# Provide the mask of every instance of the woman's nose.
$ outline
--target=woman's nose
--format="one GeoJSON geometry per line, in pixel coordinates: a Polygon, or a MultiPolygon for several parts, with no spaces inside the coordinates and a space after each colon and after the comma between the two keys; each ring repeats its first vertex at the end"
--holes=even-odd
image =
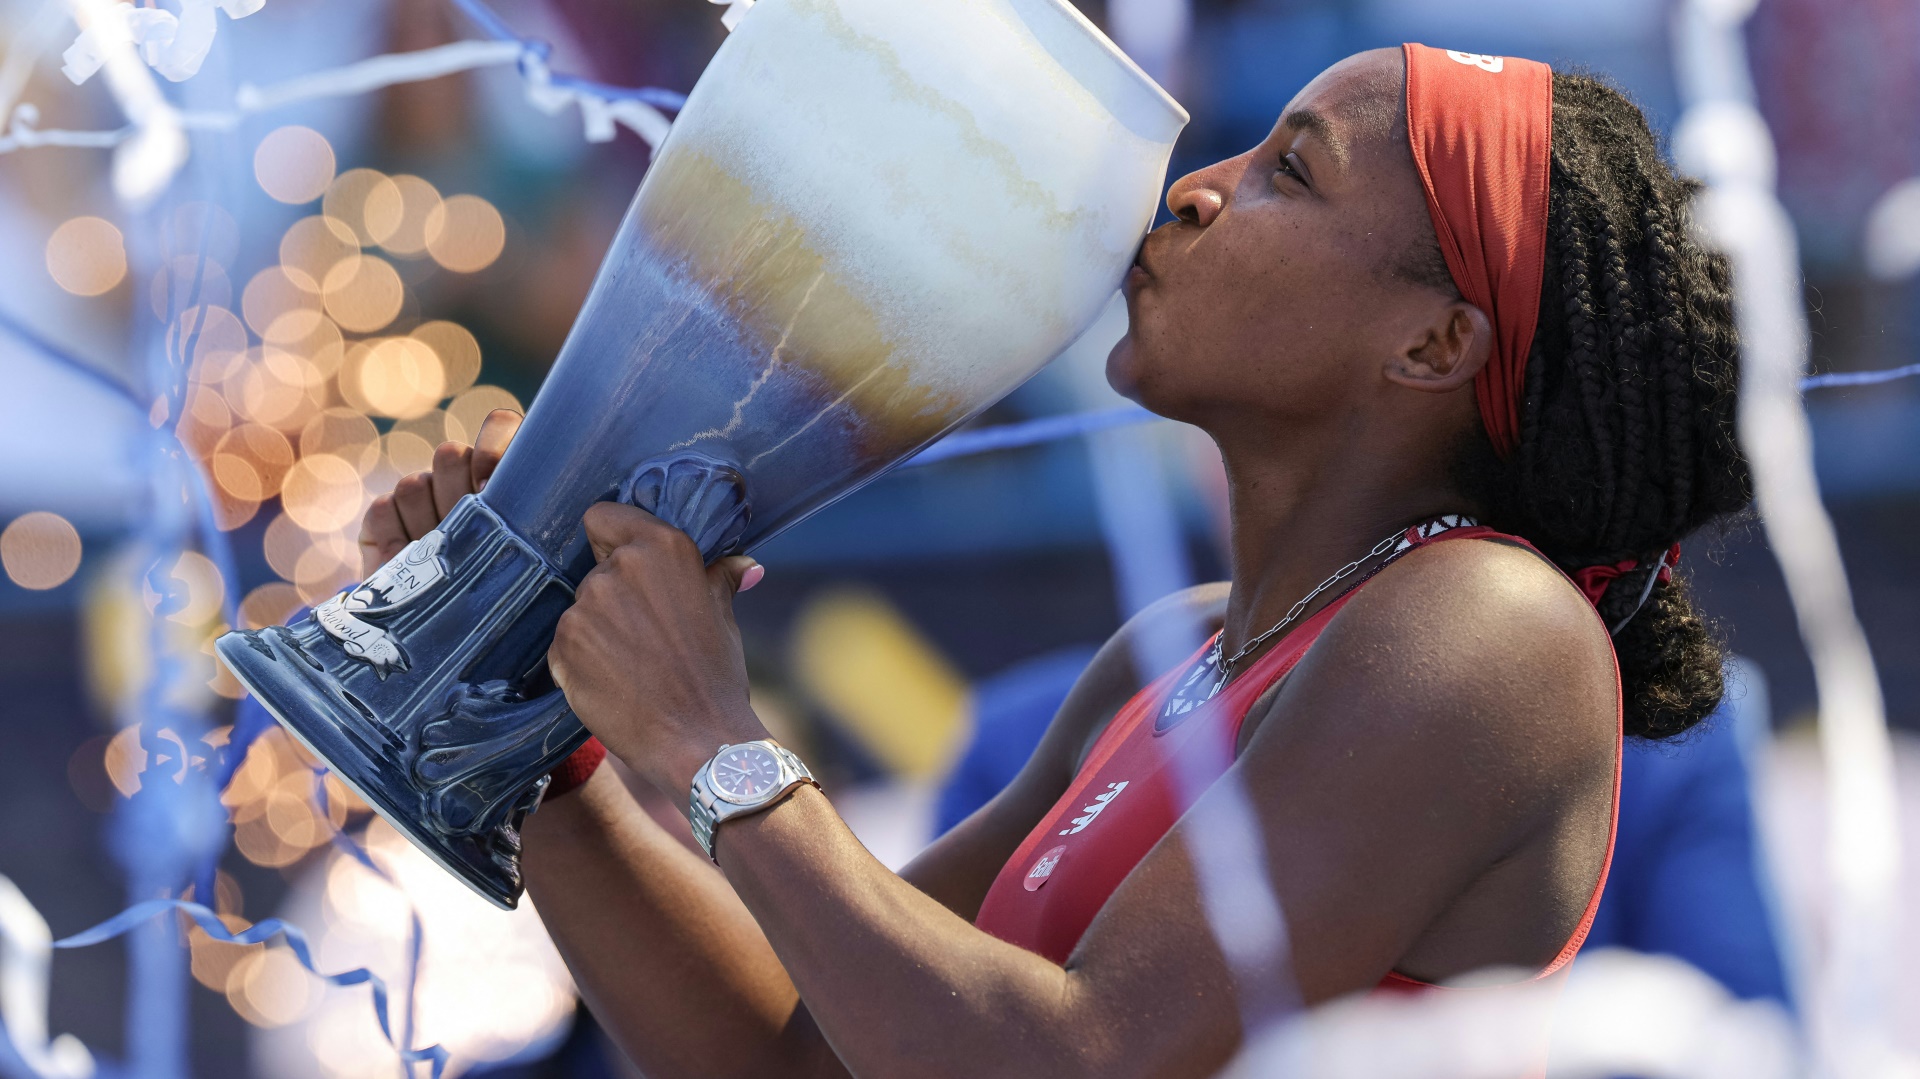
{"type": "Polygon", "coordinates": [[[1168,210],[1177,218],[1184,222],[1205,227],[1211,224],[1224,208],[1227,186],[1223,181],[1222,169],[1217,165],[1184,176],[1169,188],[1167,199],[1168,210]]]}

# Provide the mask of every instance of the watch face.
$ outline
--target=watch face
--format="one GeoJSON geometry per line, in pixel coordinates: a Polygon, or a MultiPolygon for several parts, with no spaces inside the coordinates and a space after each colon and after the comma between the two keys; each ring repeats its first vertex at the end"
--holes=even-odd
{"type": "Polygon", "coordinates": [[[748,804],[767,797],[779,789],[781,778],[781,766],[775,756],[764,747],[756,745],[742,745],[729,748],[714,759],[709,770],[709,781],[718,796],[733,803],[748,804]]]}

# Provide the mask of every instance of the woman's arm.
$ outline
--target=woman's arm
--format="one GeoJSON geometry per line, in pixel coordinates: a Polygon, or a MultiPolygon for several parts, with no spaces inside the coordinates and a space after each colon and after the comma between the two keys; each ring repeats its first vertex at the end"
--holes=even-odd
{"type": "MultiPolygon", "coordinates": [[[[666,795],[641,782],[635,789],[605,766],[581,790],[546,803],[524,823],[524,868],[530,892],[587,1001],[623,1050],[653,1077],[745,1074],[844,1075],[758,925],[714,866],[691,849],[685,825],[686,794],[666,795]]],[[[1024,770],[1007,789],[913,861],[901,877],[964,918],[972,918],[997,871],[1068,783],[1088,742],[1139,686],[1130,660],[1132,636],[1140,623],[1183,617],[1208,630],[1217,625],[1226,587],[1204,586],[1153,605],[1108,642],[1079,679],[1024,770]]],[[[519,414],[497,409],[484,423],[473,448],[448,442],[437,449],[432,471],[409,476],[374,504],[363,523],[361,542],[370,570],[434,527],[460,497],[482,489],[519,425],[519,414]]]]}
{"type": "Polygon", "coordinates": [[[528,890],[590,1008],[622,1051],[652,1077],[747,1075],[776,1058],[791,1075],[827,1077],[846,1074],[798,1002],[797,993],[758,925],[716,868],[655,821],[635,799],[612,767],[601,767],[582,788],[541,807],[525,824],[523,863],[528,890]]]}
{"type": "MultiPolygon", "coordinates": [[[[1494,863],[1567,845],[1554,828],[1576,806],[1604,808],[1611,793],[1612,687],[1601,630],[1576,594],[1531,556],[1485,545],[1409,555],[1351,603],[1289,684],[1233,770],[1257,813],[1269,872],[1294,940],[1286,961],[1304,999],[1313,1002],[1376,984],[1494,863]]],[[[1241,987],[1215,941],[1185,850],[1223,794],[1216,786],[1135,869],[1105,906],[1064,968],[990,936],[876,862],[843,826],[825,797],[805,787],[769,811],[723,824],[716,838],[720,864],[836,1056],[854,1076],[1048,1076],[1211,1075],[1238,1045],[1241,987]]],[[[679,790],[718,744],[765,737],[747,705],[727,579],[703,569],[686,537],[636,510],[601,505],[587,515],[600,566],[584,581],[549,654],[555,674],[584,722],[661,791],[679,790]]],[[[1526,908],[1578,911],[1598,872],[1598,851],[1589,863],[1574,858],[1559,893],[1526,908]]],[[[1512,951],[1470,951],[1467,963],[1545,961],[1557,947],[1529,930],[1512,951]]],[[[1268,990],[1285,977],[1278,967],[1250,973],[1268,990]]]]}
{"type": "MultiPolygon", "coordinates": [[[[718,869],[687,845],[684,801],[645,789],[631,792],[612,767],[602,767],[581,790],[543,805],[526,823],[524,865],[529,891],[595,1016],[628,1056],[652,1077],[748,1075],[837,1076],[847,1073],[815,1023],[762,929],[718,869]],[[672,832],[658,818],[663,808],[675,814],[672,832]]],[[[929,902],[946,908],[963,925],[973,917],[1000,868],[1066,787],[1088,742],[1137,689],[1130,642],[1141,622],[1185,618],[1204,630],[1217,623],[1225,586],[1202,586],[1152,606],[1117,633],[1078,680],[1028,763],[1005,790],[912,861],[898,878],[929,902]]],[[[873,861],[850,835],[843,836],[867,862],[873,861]]]]}

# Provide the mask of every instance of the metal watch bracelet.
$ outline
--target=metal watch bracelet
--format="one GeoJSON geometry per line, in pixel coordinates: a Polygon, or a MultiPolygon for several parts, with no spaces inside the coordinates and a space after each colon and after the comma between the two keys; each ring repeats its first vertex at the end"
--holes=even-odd
{"type": "Polygon", "coordinates": [[[724,745],[696,771],[690,791],[690,819],[693,835],[711,859],[716,861],[715,834],[719,824],[763,811],[781,802],[795,789],[804,784],[820,786],[804,763],[792,752],[769,738],[745,743],[724,745]],[[715,786],[714,769],[723,756],[751,747],[763,750],[778,764],[779,777],[766,793],[746,801],[724,796],[715,786]]]}

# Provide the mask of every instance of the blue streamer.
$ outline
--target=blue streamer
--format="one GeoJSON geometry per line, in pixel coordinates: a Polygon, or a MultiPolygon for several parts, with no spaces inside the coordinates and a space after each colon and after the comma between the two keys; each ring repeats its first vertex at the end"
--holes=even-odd
{"type": "Polygon", "coordinates": [[[1802,391],[1817,389],[1881,384],[1920,374],[1920,362],[1890,369],[1855,372],[1837,372],[1806,377],[1801,380],[1800,387],[1802,391]]]}
{"type": "Polygon", "coordinates": [[[1157,415],[1143,408],[1131,405],[1113,409],[1066,414],[954,433],[933,444],[903,463],[902,467],[917,467],[959,457],[1038,444],[1158,419],[1157,415]]]}
{"type": "Polygon", "coordinates": [[[144,411],[148,406],[132,388],[115,376],[65,350],[31,329],[3,310],[0,310],[0,330],[4,330],[40,352],[46,357],[82,375],[131,402],[144,411]]]}
{"type": "Polygon", "coordinates": [[[175,899],[156,899],[138,903],[97,926],[54,942],[52,948],[69,949],[95,945],[122,935],[162,913],[172,910],[183,912],[215,941],[244,945],[263,944],[278,936],[305,969],[332,985],[344,988],[366,983],[371,988],[374,1010],[381,1030],[408,1066],[420,1061],[430,1061],[432,1079],[440,1078],[450,1057],[438,1044],[419,1049],[404,1049],[395,1038],[389,1016],[387,987],[382,979],[367,968],[358,968],[337,974],[327,974],[316,969],[306,935],[297,927],[276,918],[265,919],[236,934],[228,930],[214,911],[198,903],[175,899]]]}
{"type": "MultiPolygon", "coordinates": [[[[547,81],[553,86],[608,100],[635,100],[662,109],[677,111],[686,105],[686,95],[670,90],[654,87],[627,88],[615,86],[571,75],[551,73],[547,81]]],[[[480,0],[450,0],[485,34],[494,40],[518,43],[528,53],[536,57],[544,64],[551,53],[551,45],[543,41],[523,37],[513,32],[509,25],[480,0]]],[[[524,75],[527,66],[523,60],[521,67],[524,75]]]]}

